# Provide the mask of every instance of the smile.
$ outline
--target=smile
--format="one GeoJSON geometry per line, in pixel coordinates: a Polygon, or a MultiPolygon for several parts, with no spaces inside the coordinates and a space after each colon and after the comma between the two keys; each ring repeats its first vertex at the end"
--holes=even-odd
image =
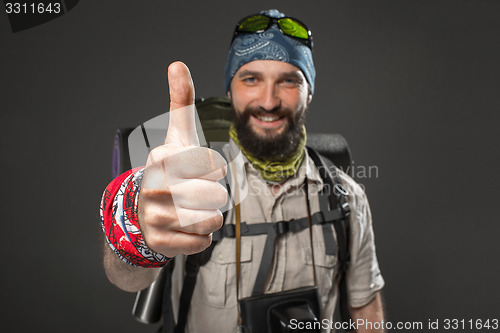
{"type": "Polygon", "coordinates": [[[253,115],[252,117],[254,126],[261,127],[259,128],[266,129],[276,129],[283,126],[286,120],[286,116],[270,115],[253,115]]]}
{"type": "Polygon", "coordinates": [[[256,116],[260,121],[267,122],[272,122],[277,120],[281,117],[275,116],[256,116]]]}

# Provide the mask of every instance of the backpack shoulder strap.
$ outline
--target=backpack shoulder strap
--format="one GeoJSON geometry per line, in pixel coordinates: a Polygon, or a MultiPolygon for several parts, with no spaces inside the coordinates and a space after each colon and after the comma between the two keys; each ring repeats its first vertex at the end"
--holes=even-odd
{"type": "MultiPolygon", "coordinates": [[[[349,217],[350,209],[346,199],[347,192],[344,188],[341,182],[338,174],[338,170],[333,163],[321,155],[313,149],[308,146],[308,151],[309,155],[313,160],[324,182],[329,190],[329,202],[331,208],[339,206],[342,210],[346,212],[343,219],[337,220],[333,223],[337,237],[338,247],[338,259],[340,263],[339,272],[339,309],[342,322],[350,323],[351,319],[348,305],[348,301],[346,275],[350,260],[350,254],[349,250],[350,244],[350,228],[349,217]]],[[[325,248],[328,244],[325,238],[325,248]]]]}

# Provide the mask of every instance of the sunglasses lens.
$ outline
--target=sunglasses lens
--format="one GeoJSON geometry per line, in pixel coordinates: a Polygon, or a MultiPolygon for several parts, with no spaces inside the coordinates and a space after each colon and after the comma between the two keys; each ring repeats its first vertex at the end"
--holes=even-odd
{"type": "Polygon", "coordinates": [[[264,31],[268,26],[270,22],[271,18],[261,15],[255,15],[242,20],[240,23],[237,30],[240,32],[247,32],[251,33],[260,31],[264,31]]]}
{"type": "Polygon", "coordinates": [[[277,20],[281,29],[285,34],[298,38],[304,39],[308,39],[309,36],[308,31],[303,25],[293,19],[289,18],[285,18],[277,20]]]}

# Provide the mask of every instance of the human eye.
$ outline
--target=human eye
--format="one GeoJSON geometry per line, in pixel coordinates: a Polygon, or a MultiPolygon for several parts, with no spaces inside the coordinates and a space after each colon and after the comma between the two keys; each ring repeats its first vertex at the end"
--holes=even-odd
{"type": "Polygon", "coordinates": [[[281,82],[284,86],[289,87],[295,87],[300,86],[301,82],[302,81],[298,78],[294,77],[284,77],[281,82]]]}
{"type": "Polygon", "coordinates": [[[243,78],[242,77],[242,81],[247,84],[255,84],[257,81],[257,77],[253,76],[247,76],[243,78]]]}

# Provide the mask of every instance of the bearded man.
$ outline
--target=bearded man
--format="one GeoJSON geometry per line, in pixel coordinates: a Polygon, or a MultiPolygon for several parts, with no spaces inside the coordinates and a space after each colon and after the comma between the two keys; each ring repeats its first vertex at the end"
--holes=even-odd
{"type": "MultiPolygon", "coordinates": [[[[318,165],[306,147],[305,117],[314,92],[315,70],[312,55],[312,35],[303,23],[276,10],[268,10],[245,18],[239,22],[234,32],[225,72],[225,88],[234,110],[234,122],[230,129],[230,142],[219,152],[199,146],[194,119],[194,89],[189,71],[183,63],[177,62],[169,65],[170,117],[165,144],[151,151],[145,168],[129,171],[116,179],[107,187],[102,204],[103,226],[109,246],[105,246],[104,265],[109,280],[123,290],[137,291],[147,287],[156,279],[162,267],[170,267],[175,262],[165,303],[172,301],[174,317],[165,320],[164,327],[173,327],[176,317],[183,317],[182,328],[176,327],[176,332],[234,332],[258,326],[246,312],[247,303],[267,295],[280,296],[303,291],[306,286],[314,286],[318,304],[313,322],[325,324],[313,329],[329,332],[335,330],[334,315],[343,281],[352,321],[373,324],[343,327],[360,331],[382,331],[383,313],[380,292],[384,285],[376,257],[371,215],[366,195],[358,184],[340,170],[336,170],[336,179],[345,201],[343,207],[350,207],[350,214],[342,216],[348,221],[349,251],[348,269],[339,259],[340,237],[333,223],[315,222],[322,211],[321,196],[327,185],[318,165]],[[210,256],[197,271],[187,308],[178,304],[187,267],[185,255],[200,253],[209,247],[215,234],[218,241],[210,250],[210,256]],[[219,209],[227,203],[227,191],[219,182],[227,173],[229,177],[232,207],[224,216],[219,209]]],[[[296,318],[289,318],[288,328],[311,332],[296,318]]],[[[261,318],[263,322],[275,319],[261,318]]]]}

